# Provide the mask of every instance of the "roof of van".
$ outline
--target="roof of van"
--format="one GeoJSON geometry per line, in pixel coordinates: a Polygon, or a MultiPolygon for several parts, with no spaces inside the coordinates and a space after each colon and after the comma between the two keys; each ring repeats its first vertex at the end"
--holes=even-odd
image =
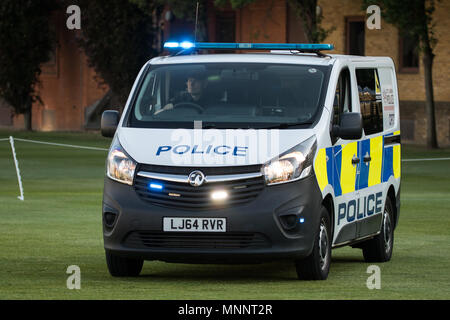
{"type": "Polygon", "coordinates": [[[320,57],[313,53],[293,53],[289,51],[284,51],[279,50],[266,53],[217,54],[180,55],[178,56],[166,56],[156,57],[149,61],[152,64],[174,64],[197,63],[253,63],[279,63],[296,64],[319,65],[325,66],[334,64],[338,60],[349,60],[353,62],[375,61],[382,62],[393,61],[388,57],[359,56],[331,54],[326,57],[320,57]]]}

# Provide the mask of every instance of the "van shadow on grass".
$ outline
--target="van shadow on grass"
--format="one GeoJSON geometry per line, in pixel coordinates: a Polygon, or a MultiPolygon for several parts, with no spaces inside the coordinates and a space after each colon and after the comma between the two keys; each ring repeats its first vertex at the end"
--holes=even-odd
{"type": "MultiPolygon", "coordinates": [[[[291,281],[297,278],[294,262],[284,261],[255,264],[227,264],[223,265],[207,264],[182,264],[148,261],[144,265],[143,269],[139,278],[145,278],[153,280],[203,280],[207,281],[214,280],[241,281],[258,281],[262,280],[287,281],[291,281]]],[[[331,268],[330,273],[336,275],[341,272],[347,272],[353,265],[357,266],[364,263],[364,259],[353,256],[340,256],[332,259],[331,268]]]]}
{"type": "Polygon", "coordinates": [[[285,262],[279,262],[256,264],[226,264],[222,265],[208,264],[181,264],[158,262],[146,262],[139,278],[147,278],[153,280],[203,280],[207,281],[216,280],[239,281],[247,280],[265,280],[269,279],[280,280],[289,280],[295,277],[295,268],[293,263],[285,262]]]}

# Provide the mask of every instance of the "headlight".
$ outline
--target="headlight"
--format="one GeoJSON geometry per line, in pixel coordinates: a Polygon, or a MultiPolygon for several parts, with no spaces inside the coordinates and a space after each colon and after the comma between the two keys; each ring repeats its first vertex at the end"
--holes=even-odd
{"type": "Polygon", "coordinates": [[[262,166],[262,171],[265,177],[266,184],[270,185],[289,182],[304,178],[310,175],[313,171],[312,164],[313,166],[313,159],[317,145],[315,136],[312,137],[284,153],[262,166]]]}
{"type": "Polygon", "coordinates": [[[112,179],[119,182],[131,185],[133,184],[133,179],[136,166],[136,162],[124,151],[117,137],[115,137],[110,149],[107,160],[107,176],[112,179]]]}

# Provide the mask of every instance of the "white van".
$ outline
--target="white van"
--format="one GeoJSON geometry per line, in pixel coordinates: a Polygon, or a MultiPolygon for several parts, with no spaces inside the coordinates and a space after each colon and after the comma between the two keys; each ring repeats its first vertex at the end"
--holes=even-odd
{"type": "Polygon", "coordinates": [[[248,44],[171,42],[164,45],[176,51],[173,55],[153,58],[140,71],[120,119],[118,111],[105,111],[102,117],[102,134],[113,138],[107,161],[103,203],[104,244],[109,272],[114,276],[138,276],[145,260],[190,263],[256,263],[281,259],[294,261],[299,279],[326,279],[329,272],[332,248],[347,245],[362,249],[365,261],[382,262],[390,260],[393,251],[394,235],[400,212],[400,177],[401,167],[399,105],[395,68],[391,58],[323,54],[320,50],[332,49],[332,45],[312,44],[248,44]],[[199,54],[200,49],[244,49],[273,50],[266,53],[222,54],[199,54]]]}

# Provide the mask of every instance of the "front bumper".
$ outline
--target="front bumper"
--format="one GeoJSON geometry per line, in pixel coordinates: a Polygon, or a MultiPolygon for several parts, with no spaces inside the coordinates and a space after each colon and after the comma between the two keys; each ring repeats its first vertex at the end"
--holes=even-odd
{"type": "Polygon", "coordinates": [[[186,210],[169,208],[149,203],[139,198],[133,187],[105,178],[103,204],[103,226],[105,250],[121,256],[150,260],[160,260],[170,262],[197,263],[255,263],[274,260],[295,260],[308,256],[311,252],[318,227],[322,196],[314,175],[295,182],[265,187],[256,199],[246,204],[212,210],[186,210]],[[200,233],[174,232],[162,232],[163,217],[218,217],[227,219],[227,233],[201,234],[202,239],[197,246],[185,246],[181,240],[179,247],[172,245],[164,247],[165,237],[176,236],[185,236],[195,242],[200,233]],[[139,237],[147,234],[155,235],[159,241],[157,247],[139,237]],[[228,243],[234,238],[233,246],[211,245],[218,235],[228,243]],[[259,241],[252,243],[236,239],[236,235],[251,235],[259,241]],[[108,211],[116,216],[113,224],[105,225],[105,215],[108,211]],[[303,223],[299,222],[303,217],[303,223]]]}

